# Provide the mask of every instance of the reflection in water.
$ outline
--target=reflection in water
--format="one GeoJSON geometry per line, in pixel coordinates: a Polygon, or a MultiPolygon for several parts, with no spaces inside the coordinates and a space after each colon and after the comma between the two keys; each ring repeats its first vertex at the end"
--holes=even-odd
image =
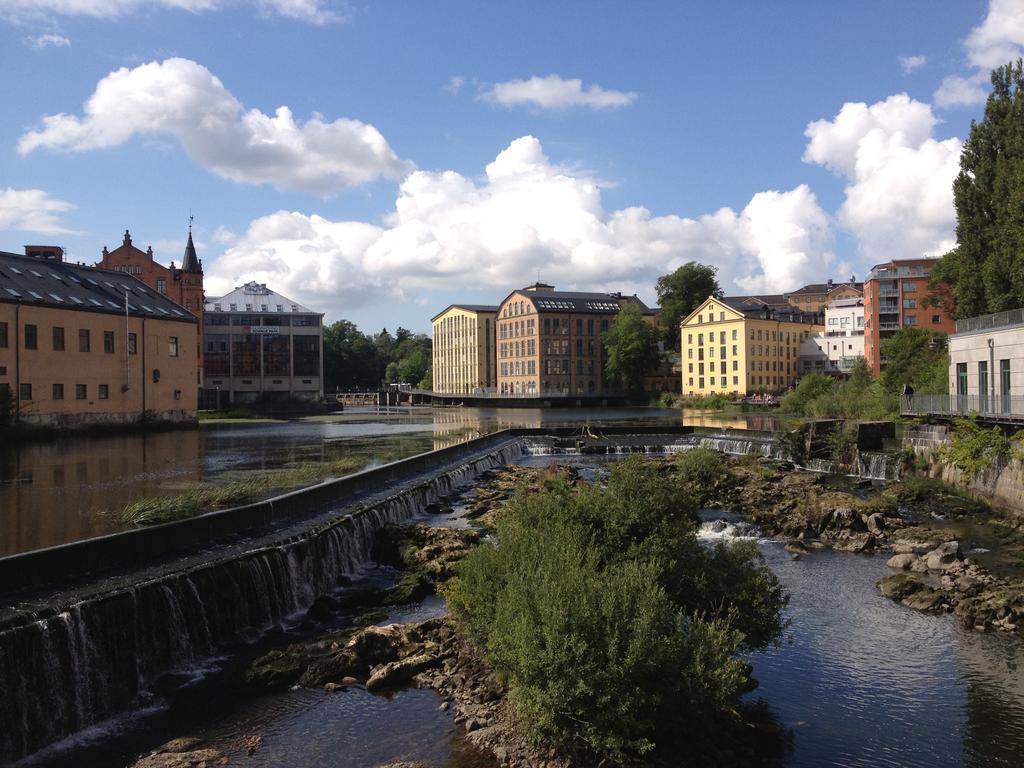
{"type": "Polygon", "coordinates": [[[778,543],[763,547],[770,564],[792,595],[790,642],[753,656],[754,673],[762,685],[751,697],[764,699],[795,736],[791,766],[971,766],[975,768],[1019,765],[1024,749],[1024,684],[1021,677],[1024,647],[1016,638],[963,632],[952,617],[937,618],[908,609],[881,597],[874,584],[887,572],[883,557],[822,553],[792,561],[778,543]]]}
{"type": "Polygon", "coordinates": [[[371,409],[354,409],[333,417],[284,422],[212,425],[182,431],[102,437],[70,437],[51,442],[25,444],[17,450],[0,448],[0,556],[114,532],[122,528],[118,514],[129,501],[145,496],[177,494],[191,482],[235,480],[247,473],[363,456],[368,467],[449,445],[505,427],[575,426],[596,429],[607,425],[654,424],[757,429],[770,429],[774,417],[763,414],[727,415],[653,408],[571,409],[417,408],[403,414],[381,418],[371,409]]]}

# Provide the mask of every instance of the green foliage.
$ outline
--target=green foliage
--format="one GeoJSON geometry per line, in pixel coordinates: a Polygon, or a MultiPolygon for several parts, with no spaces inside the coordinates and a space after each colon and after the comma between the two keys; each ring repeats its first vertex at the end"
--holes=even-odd
{"type": "Polygon", "coordinates": [[[1024,110],[1024,67],[1020,59],[992,71],[992,90],[987,100],[983,120],[973,123],[961,154],[960,171],[953,184],[954,200],[957,213],[957,247],[943,257],[930,276],[931,284],[952,293],[957,317],[967,317],[1024,307],[1024,209],[1024,110]]]}
{"type": "Polygon", "coordinates": [[[753,546],[705,548],[697,542],[695,509],[670,476],[652,462],[633,457],[611,468],[605,487],[552,481],[543,490],[517,492],[498,524],[495,540],[473,548],[445,589],[451,611],[508,680],[512,703],[537,735],[588,764],[634,765],[654,750],[690,744],[736,702],[745,684],[744,667],[734,656],[742,648],[762,648],[780,635],[785,595],[753,546]]]}
{"type": "Polygon", "coordinates": [[[968,480],[985,471],[998,466],[1013,455],[1015,442],[1005,436],[998,426],[987,429],[968,419],[958,419],[953,422],[949,441],[938,448],[937,453],[940,460],[959,469],[968,480]]]}
{"type": "Polygon", "coordinates": [[[844,467],[850,467],[853,463],[856,455],[857,443],[857,434],[855,425],[844,424],[840,425],[829,434],[828,441],[831,456],[833,461],[844,467]]]}
{"type": "Polygon", "coordinates": [[[669,274],[658,278],[656,288],[663,326],[664,339],[671,348],[679,350],[679,323],[711,295],[720,295],[720,288],[716,277],[717,267],[704,265],[694,262],[688,262],[669,274]]]}
{"type": "Polygon", "coordinates": [[[386,329],[375,335],[364,335],[356,325],[345,319],[324,328],[324,365],[327,391],[361,389],[376,389],[383,383],[401,382],[417,384],[425,379],[430,367],[432,352],[431,338],[422,334],[413,334],[400,326],[393,337],[386,329]]]}
{"type": "Polygon", "coordinates": [[[631,393],[637,394],[643,392],[645,377],[657,367],[659,360],[657,348],[657,332],[652,325],[645,320],[637,304],[627,303],[616,316],[609,330],[601,335],[607,352],[605,375],[609,383],[631,393]]]}
{"type": "Polygon", "coordinates": [[[728,474],[719,452],[704,448],[696,448],[677,454],[674,460],[674,465],[681,480],[691,486],[704,491],[709,490],[724,478],[728,474]]]}
{"type": "Polygon", "coordinates": [[[948,377],[949,360],[947,350],[947,337],[945,333],[914,327],[905,327],[881,342],[880,350],[881,356],[885,363],[880,380],[886,391],[899,396],[905,384],[910,383],[917,394],[947,394],[949,390],[948,377]]]}
{"type": "Polygon", "coordinates": [[[673,402],[676,407],[689,409],[710,410],[722,410],[735,404],[735,401],[727,395],[719,393],[714,393],[706,395],[698,395],[674,396],[673,402]]]}
{"type": "Polygon", "coordinates": [[[782,412],[813,418],[836,418],[870,420],[881,420],[894,417],[898,410],[898,398],[890,394],[877,382],[872,380],[862,357],[855,364],[847,380],[841,381],[815,373],[803,376],[796,389],[783,396],[781,406],[782,412]]]}

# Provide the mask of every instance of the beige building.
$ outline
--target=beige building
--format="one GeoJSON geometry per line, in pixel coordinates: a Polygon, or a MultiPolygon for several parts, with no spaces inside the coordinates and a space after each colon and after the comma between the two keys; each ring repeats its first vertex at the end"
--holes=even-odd
{"type": "Polygon", "coordinates": [[[129,274],[64,263],[61,248],[31,248],[32,257],[0,252],[0,387],[12,396],[14,415],[20,422],[66,427],[95,423],[132,423],[152,418],[180,421],[196,418],[198,365],[194,353],[198,328],[197,318],[129,274]]]}
{"type": "Polygon", "coordinates": [[[950,390],[951,399],[956,411],[966,415],[973,411],[983,415],[998,414],[1024,415],[1024,308],[1000,313],[956,320],[956,331],[948,338],[950,390]]]}
{"type": "Polygon", "coordinates": [[[290,399],[317,400],[323,398],[323,314],[315,312],[269,289],[264,284],[250,282],[221,297],[207,300],[204,314],[204,408],[219,408],[230,403],[249,403],[290,399]]]}
{"type": "Polygon", "coordinates": [[[824,333],[814,335],[801,342],[800,352],[801,372],[838,373],[850,373],[858,359],[864,358],[864,335],[865,321],[863,300],[859,298],[836,299],[825,309],[824,316],[826,329],[824,333]]]}
{"type": "Polygon", "coordinates": [[[481,394],[496,387],[495,324],[498,306],[489,305],[454,304],[450,306],[432,318],[432,367],[433,391],[448,394],[481,394]]]}
{"type": "Polygon", "coordinates": [[[636,296],[623,296],[617,293],[587,293],[556,291],[552,285],[537,283],[520,290],[514,291],[499,305],[496,340],[498,366],[497,379],[499,395],[529,397],[551,395],[598,395],[612,392],[604,380],[605,351],[600,338],[626,303],[635,303],[650,322],[657,324],[657,312],[649,308],[636,296]]]}
{"type": "Polygon", "coordinates": [[[711,296],[680,323],[681,341],[682,391],[684,395],[705,396],[715,394],[745,395],[757,392],[779,392],[795,384],[799,375],[800,343],[811,335],[824,331],[820,314],[804,312],[792,307],[775,309],[763,303],[749,303],[748,297],[732,298],[711,296]]]}
{"type": "Polygon", "coordinates": [[[786,295],[786,299],[791,306],[806,312],[822,312],[831,304],[838,300],[863,298],[863,283],[856,282],[855,277],[851,276],[849,282],[835,282],[831,279],[822,284],[808,284],[797,290],[786,295]]]}

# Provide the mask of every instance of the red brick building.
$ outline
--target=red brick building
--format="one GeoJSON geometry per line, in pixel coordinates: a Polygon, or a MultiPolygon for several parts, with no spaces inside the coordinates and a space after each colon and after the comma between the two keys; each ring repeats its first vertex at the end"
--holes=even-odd
{"type": "Polygon", "coordinates": [[[918,327],[949,333],[955,332],[955,323],[943,307],[947,305],[946,297],[936,296],[929,289],[928,276],[937,259],[918,258],[895,260],[874,266],[864,284],[864,305],[865,321],[864,354],[869,367],[876,377],[885,365],[880,353],[881,342],[903,327],[918,327]]]}
{"type": "Polygon", "coordinates": [[[204,304],[203,267],[197,256],[190,228],[180,269],[172,262],[168,268],[155,261],[151,245],[145,252],[134,246],[129,231],[125,231],[122,245],[112,251],[104,247],[101,261],[97,263],[98,267],[131,275],[187,310],[199,320],[196,353],[198,364],[197,390],[203,386],[203,318],[204,304]]]}

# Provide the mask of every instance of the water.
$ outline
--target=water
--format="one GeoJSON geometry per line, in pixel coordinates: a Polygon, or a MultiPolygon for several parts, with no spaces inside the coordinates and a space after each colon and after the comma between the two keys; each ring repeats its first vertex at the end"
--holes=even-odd
{"type": "Polygon", "coordinates": [[[768,562],[792,596],[788,614],[792,622],[786,643],[753,656],[754,674],[762,685],[750,697],[765,699],[781,723],[793,732],[793,752],[787,764],[793,768],[833,765],[853,767],[933,768],[937,765],[982,768],[1020,766],[1024,755],[1024,645],[1019,638],[963,631],[951,617],[935,617],[908,609],[880,596],[874,584],[890,571],[884,566],[886,555],[871,556],[817,552],[794,561],[778,542],[761,546],[768,562]]]}
{"type": "Polygon", "coordinates": [[[765,414],[728,416],[657,408],[573,409],[416,408],[406,413],[379,418],[372,409],[353,408],[338,414],[295,421],[218,424],[202,424],[198,428],[171,432],[100,437],[65,437],[53,441],[30,443],[16,448],[0,445],[0,556],[41,548],[115,532],[125,527],[118,514],[128,502],[144,496],[173,495],[195,481],[231,481],[252,472],[278,469],[308,463],[323,463],[357,455],[369,466],[411,456],[502,428],[516,427],[648,424],[709,424],[742,428],[763,428],[765,414]]]}

